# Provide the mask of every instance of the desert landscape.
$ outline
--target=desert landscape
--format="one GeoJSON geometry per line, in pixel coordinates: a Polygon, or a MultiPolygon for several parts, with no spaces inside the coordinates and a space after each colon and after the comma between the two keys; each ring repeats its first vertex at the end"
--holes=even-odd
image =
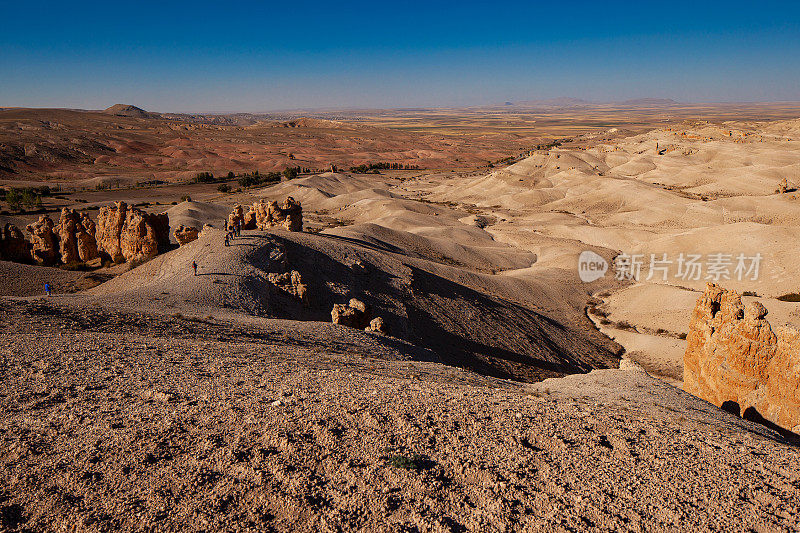
{"type": "Polygon", "coordinates": [[[2,461],[0,476],[0,529],[12,531],[270,531],[797,530],[800,526],[800,288],[796,249],[800,227],[800,104],[685,105],[658,99],[599,105],[570,99],[492,107],[231,115],[154,113],[126,104],[99,111],[12,108],[0,110],[0,211],[2,461]]]}

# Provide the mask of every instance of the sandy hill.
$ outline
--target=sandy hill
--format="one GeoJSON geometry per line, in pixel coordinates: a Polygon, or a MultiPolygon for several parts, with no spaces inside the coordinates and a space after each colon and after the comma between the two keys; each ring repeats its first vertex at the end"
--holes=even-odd
{"type": "MultiPolygon", "coordinates": [[[[0,317],[0,428],[0,530],[193,530],[392,531],[715,530],[798,530],[800,492],[796,437],[738,418],[680,390],[685,326],[704,279],[616,280],[612,274],[585,284],[577,275],[577,256],[589,249],[609,261],[622,251],[648,254],[723,251],[765,254],[761,279],[725,283],[764,303],[774,324],[800,320],[797,303],[774,298],[796,290],[797,192],[775,193],[782,176],[795,186],[798,177],[796,123],[698,122],[631,135],[607,129],[486,173],[446,171],[372,175],[327,172],[266,187],[223,194],[211,183],[201,202],[187,201],[170,208],[171,223],[217,224],[234,204],[293,197],[303,202],[305,233],[247,231],[226,248],[220,229],[208,229],[198,238],[81,294],[3,299],[0,317]],[[389,325],[391,336],[331,324],[331,307],[356,297],[389,325]],[[305,296],[274,274],[299,272],[305,296]]],[[[247,143],[223,125],[183,124],[158,136],[142,135],[141,124],[167,126],[166,122],[82,112],[84,126],[103,132],[108,165],[201,165],[213,152],[228,162],[266,153],[262,135],[279,135],[299,157],[312,157],[299,140],[313,137],[354,157],[374,158],[384,150],[432,154],[427,146],[403,147],[396,138],[320,134],[313,128],[249,128],[247,143]]],[[[76,113],[0,112],[0,123],[18,148],[47,136],[75,137],[76,113]]],[[[51,271],[58,287],[86,282],[83,274],[0,262],[9,294],[32,294],[51,271]]],[[[136,203],[181,196],[184,187],[115,191],[136,203]]],[[[41,162],[53,154],[38,146],[27,148],[41,162]]]]}
{"type": "Polygon", "coordinates": [[[132,105],[122,104],[116,104],[107,108],[103,111],[104,113],[118,116],[141,118],[151,118],[158,115],[157,114],[151,113],[132,105]]]}
{"type": "Polygon", "coordinates": [[[340,121],[302,117],[297,119],[289,121],[285,121],[274,124],[274,127],[293,128],[330,128],[355,127],[351,124],[346,124],[340,121]]]}
{"type": "Polygon", "coordinates": [[[169,217],[171,231],[170,236],[171,240],[175,242],[173,233],[176,228],[181,225],[202,229],[206,223],[221,229],[231,210],[230,207],[216,203],[193,201],[190,200],[181,202],[177,205],[170,208],[165,211],[169,217]]]}
{"type": "Polygon", "coordinates": [[[441,364],[409,359],[410,348],[402,342],[341,327],[285,322],[239,323],[82,306],[62,299],[6,302],[0,325],[0,354],[5,376],[2,397],[4,439],[0,443],[3,530],[136,530],[227,531],[237,527],[277,531],[473,530],[564,531],[571,523],[593,530],[653,529],[742,530],[795,530],[799,527],[798,452],[774,432],[724,412],[633,368],[602,371],[529,385],[484,377],[441,364]]]}
{"type": "Polygon", "coordinates": [[[604,332],[624,345],[629,355],[645,363],[648,369],[679,384],[682,378],[682,356],[685,349],[686,317],[712,273],[679,277],[677,260],[696,254],[706,269],[714,254],[727,254],[732,258],[723,282],[726,287],[758,296],[767,309],[775,311],[778,322],[800,326],[800,313],[776,298],[795,293],[800,270],[790,254],[799,238],[800,206],[795,188],[800,181],[800,142],[796,120],[772,122],[697,122],[619,138],[589,140],[587,146],[540,151],[513,165],[482,176],[465,177],[447,181],[431,179],[404,185],[408,191],[422,194],[430,201],[466,206],[485,220],[496,220],[484,228],[497,241],[534,253],[538,259],[530,268],[506,274],[541,280],[545,269],[562,268],[561,284],[574,284],[575,257],[588,248],[609,258],[621,253],[640,255],[644,262],[637,291],[614,292],[622,287],[597,287],[592,292],[608,302],[594,319],[604,332]],[[761,257],[757,276],[738,276],[735,271],[738,256],[746,258],[761,257]],[[672,264],[666,280],[659,274],[647,280],[651,257],[664,257],[672,264]],[[790,192],[778,194],[779,183],[786,179],[790,192]],[[672,310],[654,320],[654,310],[672,310]]]}
{"type": "Polygon", "coordinates": [[[466,271],[398,253],[391,248],[349,238],[307,234],[247,232],[229,247],[222,246],[222,231],[210,229],[196,241],[161,256],[88,292],[86,299],[112,307],[218,317],[241,315],[288,319],[310,322],[329,322],[334,303],[346,303],[351,298],[359,298],[372,307],[374,316],[382,316],[393,335],[434,352],[444,362],[487,374],[528,380],[615,365],[614,346],[592,332],[585,323],[562,324],[539,308],[514,303],[510,286],[504,298],[501,286],[466,271]],[[267,275],[296,269],[308,287],[305,303],[269,283],[267,275]],[[199,264],[199,276],[193,276],[189,267],[193,260],[199,264]]]}

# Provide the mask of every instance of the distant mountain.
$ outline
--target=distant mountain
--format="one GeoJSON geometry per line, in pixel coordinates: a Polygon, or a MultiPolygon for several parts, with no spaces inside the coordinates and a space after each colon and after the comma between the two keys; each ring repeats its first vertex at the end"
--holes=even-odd
{"type": "Polygon", "coordinates": [[[548,108],[556,108],[585,107],[593,105],[593,103],[582,99],[569,97],[560,97],[548,99],[523,101],[514,103],[513,105],[521,107],[548,108]]]}
{"type": "Polygon", "coordinates": [[[514,102],[505,102],[504,106],[510,106],[539,109],[561,109],[601,107],[611,105],[619,105],[635,107],[666,107],[678,105],[680,104],[672,99],[652,98],[645,98],[631,99],[619,102],[592,102],[578,98],[568,97],[561,97],[557,98],[514,102]]]}
{"type": "Polygon", "coordinates": [[[273,124],[273,127],[294,128],[329,128],[354,127],[353,125],[331,120],[310,118],[306,117],[302,117],[295,120],[280,122],[273,124]]]}
{"type": "Polygon", "coordinates": [[[676,105],[679,103],[671,99],[649,98],[640,98],[638,99],[632,99],[621,102],[619,103],[623,105],[636,106],[671,106],[676,105]]]}
{"type": "Polygon", "coordinates": [[[151,113],[132,105],[122,104],[116,104],[109,107],[103,111],[104,113],[119,116],[142,118],[156,118],[160,116],[158,113],[151,113]]]}

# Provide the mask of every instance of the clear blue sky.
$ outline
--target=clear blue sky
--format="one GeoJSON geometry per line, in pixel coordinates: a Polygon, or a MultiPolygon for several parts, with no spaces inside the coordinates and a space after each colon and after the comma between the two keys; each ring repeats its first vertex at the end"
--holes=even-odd
{"type": "Polygon", "coordinates": [[[647,97],[672,98],[683,102],[800,100],[800,2],[672,1],[606,2],[602,1],[384,2],[352,2],[289,0],[280,3],[230,0],[184,2],[160,1],[25,2],[0,0],[0,106],[104,108],[119,101],[158,111],[203,112],[260,111],[304,107],[391,107],[469,105],[569,96],[599,101],[647,97]]]}

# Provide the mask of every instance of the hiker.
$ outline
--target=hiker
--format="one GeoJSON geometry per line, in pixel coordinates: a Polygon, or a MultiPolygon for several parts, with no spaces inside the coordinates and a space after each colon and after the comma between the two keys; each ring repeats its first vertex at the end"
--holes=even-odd
{"type": "Polygon", "coordinates": [[[51,287],[49,283],[45,283],[44,288],[45,293],[47,296],[51,296],[51,287]]]}
{"type": "Polygon", "coordinates": [[[228,220],[226,219],[224,219],[224,227],[225,231],[228,231],[229,227],[228,229],[228,220]]]}
{"type": "Polygon", "coordinates": [[[224,240],[224,244],[226,247],[229,246],[230,234],[231,233],[226,233],[224,240]]]}
{"type": "Polygon", "coordinates": [[[194,275],[195,277],[197,274],[197,269],[198,265],[197,265],[196,261],[193,261],[192,263],[192,267],[194,275]]]}

